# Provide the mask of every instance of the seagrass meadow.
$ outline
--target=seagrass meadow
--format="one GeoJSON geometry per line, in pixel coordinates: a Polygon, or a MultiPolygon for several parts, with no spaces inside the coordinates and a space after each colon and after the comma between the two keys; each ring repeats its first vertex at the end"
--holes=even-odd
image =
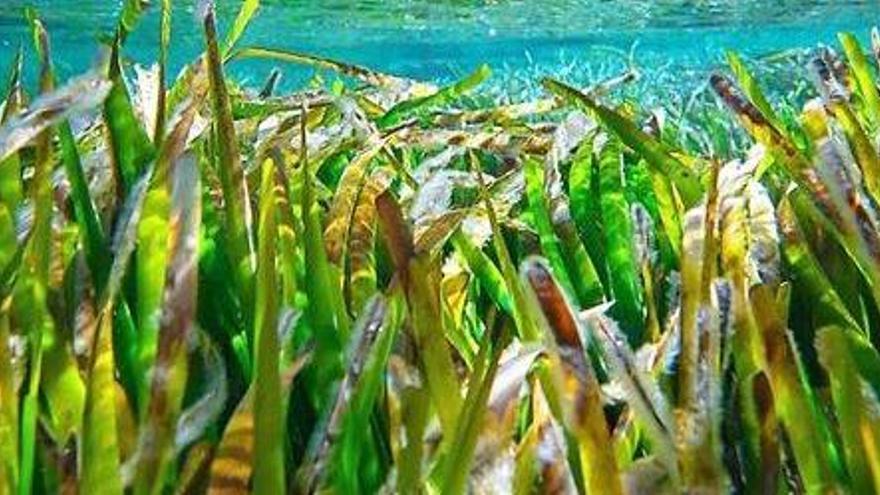
{"type": "Polygon", "coordinates": [[[870,48],[848,33],[778,69],[788,86],[767,91],[749,59],[727,51],[725,68],[706,74],[704,87],[686,98],[689,109],[648,107],[619,93],[640,77],[637,67],[587,86],[544,77],[540,98],[500,103],[484,89],[492,71],[486,65],[448,86],[418,81],[303,52],[240,43],[260,0],[247,0],[219,33],[212,3],[202,4],[193,27],[203,33],[204,52],[177,74],[170,74],[172,1],[127,0],[94,68],[63,82],[54,71],[51,36],[36,10],[23,15],[33,47],[11,52],[0,112],[0,494],[553,493],[627,494],[658,493],[880,493],[880,306],[880,33],[873,29],[870,48]],[[159,10],[158,58],[152,67],[135,66],[126,56],[126,41],[146,8],[159,10]],[[278,65],[261,88],[242,87],[225,74],[232,65],[257,58],[278,65]],[[297,90],[278,85],[286,66],[314,68],[315,78],[297,90]]]}

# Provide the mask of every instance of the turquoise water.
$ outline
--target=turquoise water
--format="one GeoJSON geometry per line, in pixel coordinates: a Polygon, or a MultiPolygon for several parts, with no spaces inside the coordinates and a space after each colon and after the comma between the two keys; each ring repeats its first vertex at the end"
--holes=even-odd
{"type": "MultiPolygon", "coordinates": [[[[879,1],[775,1],[763,0],[621,1],[393,0],[389,1],[291,0],[265,0],[242,43],[298,49],[355,62],[400,75],[440,81],[452,79],[485,62],[494,68],[496,86],[509,93],[527,91],[534,76],[547,73],[587,82],[621,71],[631,56],[645,76],[641,84],[646,88],[659,88],[700,78],[719,61],[724,48],[734,48],[753,57],[770,56],[788,50],[835,42],[835,34],[843,30],[856,31],[864,41],[870,27],[880,22],[879,1]]],[[[119,0],[0,0],[0,69],[5,70],[18,43],[29,41],[22,13],[26,5],[40,10],[53,36],[56,64],[63,75],[70,75],[88,69],[98,53],[99,35],[111,31],[119,8],[119,0]]],[[[176,68],[195,57],[201,50],[202,36],[194,17],[194,1],[175,1],[172,61],[176,68]]],[[[126,56],[145,64],[155,59],[159,8],[154,4],[127,45],[126,56]]],[[[272,66],[268,64],[238,64],[229,69],[244,82],[259,85],[272,66]]],[[[221,28],[235,16],[238,1],[218,0],[221,28]]],[[[308,70],[285,67],[285,85],[292,86],[312,74],[308,70]]]]}

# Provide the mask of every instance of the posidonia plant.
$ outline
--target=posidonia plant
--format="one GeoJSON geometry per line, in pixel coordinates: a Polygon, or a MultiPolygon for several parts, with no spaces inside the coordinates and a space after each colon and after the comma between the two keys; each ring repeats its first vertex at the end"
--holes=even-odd
{"type": "Polygon", "coordinates": [[[222,42],[209,4],[199,14],[206,50],[174,79],[168,76],[171,0],[160,1],[159,61],[150,69],[131,68],[123,57],[125,42],[147,3],[127,0],[100,67],[64,83],[55,79],[49,35],[35,12],[28,13],[37,61],[16,55],[3,99],[0,143],[0,493],[566,493],[867,493],[880,491],[880,241],[880,95],[877,84],[880,36],[873,31],[873,53],[866,55],[853,35],[840,35],[843,55],[822,47],[810,63],[814,91],[804,107],[774,108],[743,60],[729,52],[729,68],[708,78],[721,106],[706,105],[701,119],[669,121],[635,104],[615,104],[612,92],[638,75],[631,72],[584,89],[546,78],[546,99],[501,105],[478,104],[470,97],[491,73],[484,67],[443,88],[296,51],[238,44],[259,3],[247,0],[222,42]],[[276,71],[257,94],[225,77],[226,66],[252,57],[339,74],[337,81],[278,96],[276,71]],[[39,66],[38,87],[26,87],[21,74],[25,62],[39,66]]]}

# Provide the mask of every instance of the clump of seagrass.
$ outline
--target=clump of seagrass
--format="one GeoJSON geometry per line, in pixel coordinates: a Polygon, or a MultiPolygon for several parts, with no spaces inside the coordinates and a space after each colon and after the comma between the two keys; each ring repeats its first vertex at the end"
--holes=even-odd
{"type": "Polygon", "coordinates": [[[0,493],[392,493],[688,493],[753,492],[867,493],[880,490],[880,354],[880,219],[880,94],[877,87],[880,35],[872,32],[872,53],[865,54],[853,35],[840,35],[843,57],[826,46],[809,63],[814,88],[805,107],[775,109],[742,59],[729,52],[730,71],[707,78],[718,102],[691,99],[698,119],[667,118],[662,110],[615,104],[614,90],[638,77],[632,71],[583,89],[545,78],[546,98],[500,105],[472,96],[492,74],[485,65],[452,85],[439,86],[295,51],[238,44],[260,2],[247,0],[223,39],[209,1],[198,13],[206,50],[174,79],[168,75],[172,2],[125,1],[106,59],[91,72],[63,83],[55,80],[49,36],[35,11],[27,13],[40,68],[37,88],[25,87],[23,50],[15,56],[0,115],[0,493]],[[277,68],[257,94],[236,85],[224,75],[228,65],[254,58],[304,65],[338,80],[281,95],[277,68]],[[145,8],[160,9],[159,57],[153,68],[130,67],[124,54],[126,39],[145,8]]]}

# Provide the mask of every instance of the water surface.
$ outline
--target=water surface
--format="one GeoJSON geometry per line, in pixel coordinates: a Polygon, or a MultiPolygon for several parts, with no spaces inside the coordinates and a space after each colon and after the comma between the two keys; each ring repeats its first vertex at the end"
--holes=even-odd
{"type": "MultiPolygon", "coordinates": [[[[242,43],[304,50],[365,65],[404,76],[442,81],[460,76],[484,61],[496,70],[495,82],[510,92],[522,91],[537,74],[550,73],[574,79],[594,80],[622,69],[632,58],[646,75],[647,85],[682,84],[682,79],[697,78],[718,62],[724,49],[733,48],[756,58],[820,43],[834,44],[837,31],[855,31],[864,41],[870,27],[880,22],[880,2],[857,0],[745,1],[695,0],[691,1],[483,0],[383,0],[353,1],[331,0],[265,0],[242,43]]],[[[86,70],[95,60],[101,34],[112,31],[120,3],[113,0],[0,0],[0,69],[5,70],[17,45],[29,41],[22,13],[25,6],[37,7],[52,33],[56,64],[64,76],[86,70]]],[[[172,64],[177,68],[195,57],[202,48],[201,31],[194,17],[194,1],[174,1],[172,64]]],[[[126,55],[143,64],[155,59],[158,24],[157,5],[152,6],[126,47],[126,55]]],[[[238,64],[229,69],[241,80],[258,84],[270,69],[271,64],[238,64]]],[[[238,0],[217,0],[221,29],[231,21],[238,7],[238,0]]],[[[312,75],[308,69],[284,68],[288,87],[312,75]]]]}

